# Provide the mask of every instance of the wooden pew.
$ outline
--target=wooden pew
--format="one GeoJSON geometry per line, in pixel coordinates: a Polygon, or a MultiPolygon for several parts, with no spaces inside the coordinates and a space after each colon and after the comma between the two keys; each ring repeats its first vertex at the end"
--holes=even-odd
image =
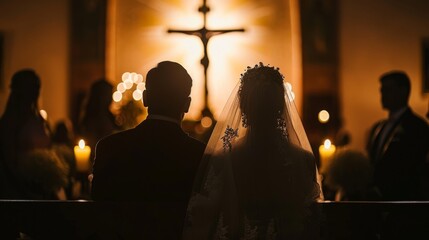
{"type": "MultiPolygon", "coordinates": [[[[168,226],[163,225],[162,221],[167,211],[174,210],[176,203],[169,202],[163,203],[165,212],[153,208],[150,203],[123,203],[83,201],[43,201],[21,200],[0,200],[0,239],[16,239],[19,233],[25,233],[33,239],[133,239],[142,232],[149,231],[155,227],[162,228],[161,231],[168,231],[168,226]],[[142,220],[151,218],[150,222],[142,220]],[[145,218],[141,218],[144,213],[145,218]]],[[[429,239],[429,202],[332,202],[326,201],[315,204],[321,213],[321,231],[320,240],[373,239],[429,239]]]]}

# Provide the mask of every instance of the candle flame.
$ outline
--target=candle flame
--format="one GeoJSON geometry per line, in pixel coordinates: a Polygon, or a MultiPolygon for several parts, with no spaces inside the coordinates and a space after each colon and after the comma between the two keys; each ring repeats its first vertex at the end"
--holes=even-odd
{"type": "Polygon", "coordinates": [[[324,142],[324,147],[325,149],[329,149],[331,146],[331,141],[328,139],[327,138],[324,142]]]}
{"type": "Polygon", "coordinates": [[[80,149],[84,149],[85,145],[85,141],[82,139],[81,139],[78,144],[80,149]]]}

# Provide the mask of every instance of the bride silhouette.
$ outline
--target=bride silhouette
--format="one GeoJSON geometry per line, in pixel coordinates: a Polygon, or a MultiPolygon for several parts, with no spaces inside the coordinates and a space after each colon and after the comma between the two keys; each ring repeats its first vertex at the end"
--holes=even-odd
{"type": "Polygon", "coordinates": [[[196,178],[192,196],[189,204],[183,236],[186,239],[317,239],[319,235],[318,228],[318,215],[314,208],[314,202],[323,199],[317,169],[310,145],[293,101],[294,96],[290,89],[283,81],[284,77],[277,68],[261,64],[249,68],[241,75],[240,82],[231,95],[210,138],[196,178]]]}

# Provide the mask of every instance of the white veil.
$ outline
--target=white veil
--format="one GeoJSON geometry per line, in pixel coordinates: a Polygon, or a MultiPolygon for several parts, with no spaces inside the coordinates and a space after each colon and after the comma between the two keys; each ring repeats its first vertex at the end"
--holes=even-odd
{"type": "Polygon", "coordinates": [[[323,198],[319,176],[310,145],[293,100],[294,96],[290,86],[283,82],[283,75],[275,68],[261,64],[250,67],[241,75],[241,80],[233,90],[220,116],[209,140],[206,150],[196,177],[184,227],[183,239],[285,239],[298,239],[310,217],[316,218],[311,211],[313,203],[323,198]],[[282,110],[276,110],[277,116],[271,127],[257,129],[256,125],[266,124],[270,110],[280,106],[282,110]],[[275,97],[279,90],[281,99],[275,97]],[[251,80],[253,85],[249,87],[251,80]]]}

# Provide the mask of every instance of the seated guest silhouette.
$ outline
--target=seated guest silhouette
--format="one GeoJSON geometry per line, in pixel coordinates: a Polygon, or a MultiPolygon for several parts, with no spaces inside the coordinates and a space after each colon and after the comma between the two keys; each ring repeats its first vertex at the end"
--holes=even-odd
{"type": "Polygon", "coordinates": [[[383,109],[387,110],[389,114],[388,119],[381,120],[372,127],[369,138],[367,148],[368,154],[374,167],[374,185],[380,191],[382,200],[422,200],[428,198],[427,181],[428,170],[426,160],[429,148],[429,130],[428,123],[423,119],[412,111],[408,104],[408,100],[410,95],[411,85],[409,78],[405,72],[399,71],[392,71],[384,74],[380,77],[381,89],[381,101],[383,109]]]}
{"type": "Polygon", "coordinates": [[[149,212],[142,212],[133,225],[138,228],[140,236],[146,239],[178,239],[181,233],[187,205],[191,192],[193,180],[205,147],[203,143],[191,137],[181,129],[181,122],[190,105],[191,100],[190,95],[192,83],[192,79],[185,69],[179,64],[171,61],[163,61],[148,72],[146,78],[146,88],[143,94],[143,101],[148,110],[148,117],[135,128],[110,135],[99,141],[96,147],[91,194],[92,198],[97,201],[121,201],[144,202],[143,204],[154,206],[150,209],[153,219],[148,219],[149,212]],[[170,212],[160,206],[167,202],[170,202],[178,207],[170,212]],[[159,206],[159,212],[157,213],[157,206],[159,206]]]}
{"type": "Polygon", "coordinates": [[[365,154],[355,150],[349,149],[342,149],[336,152],[326,168],[324,176],[324,182],[329,189],[335,191],[335,201],[351,201],[374,200],[379,200],[380,197],[371,184],[373,170],[369,160],[365,154]]]}

